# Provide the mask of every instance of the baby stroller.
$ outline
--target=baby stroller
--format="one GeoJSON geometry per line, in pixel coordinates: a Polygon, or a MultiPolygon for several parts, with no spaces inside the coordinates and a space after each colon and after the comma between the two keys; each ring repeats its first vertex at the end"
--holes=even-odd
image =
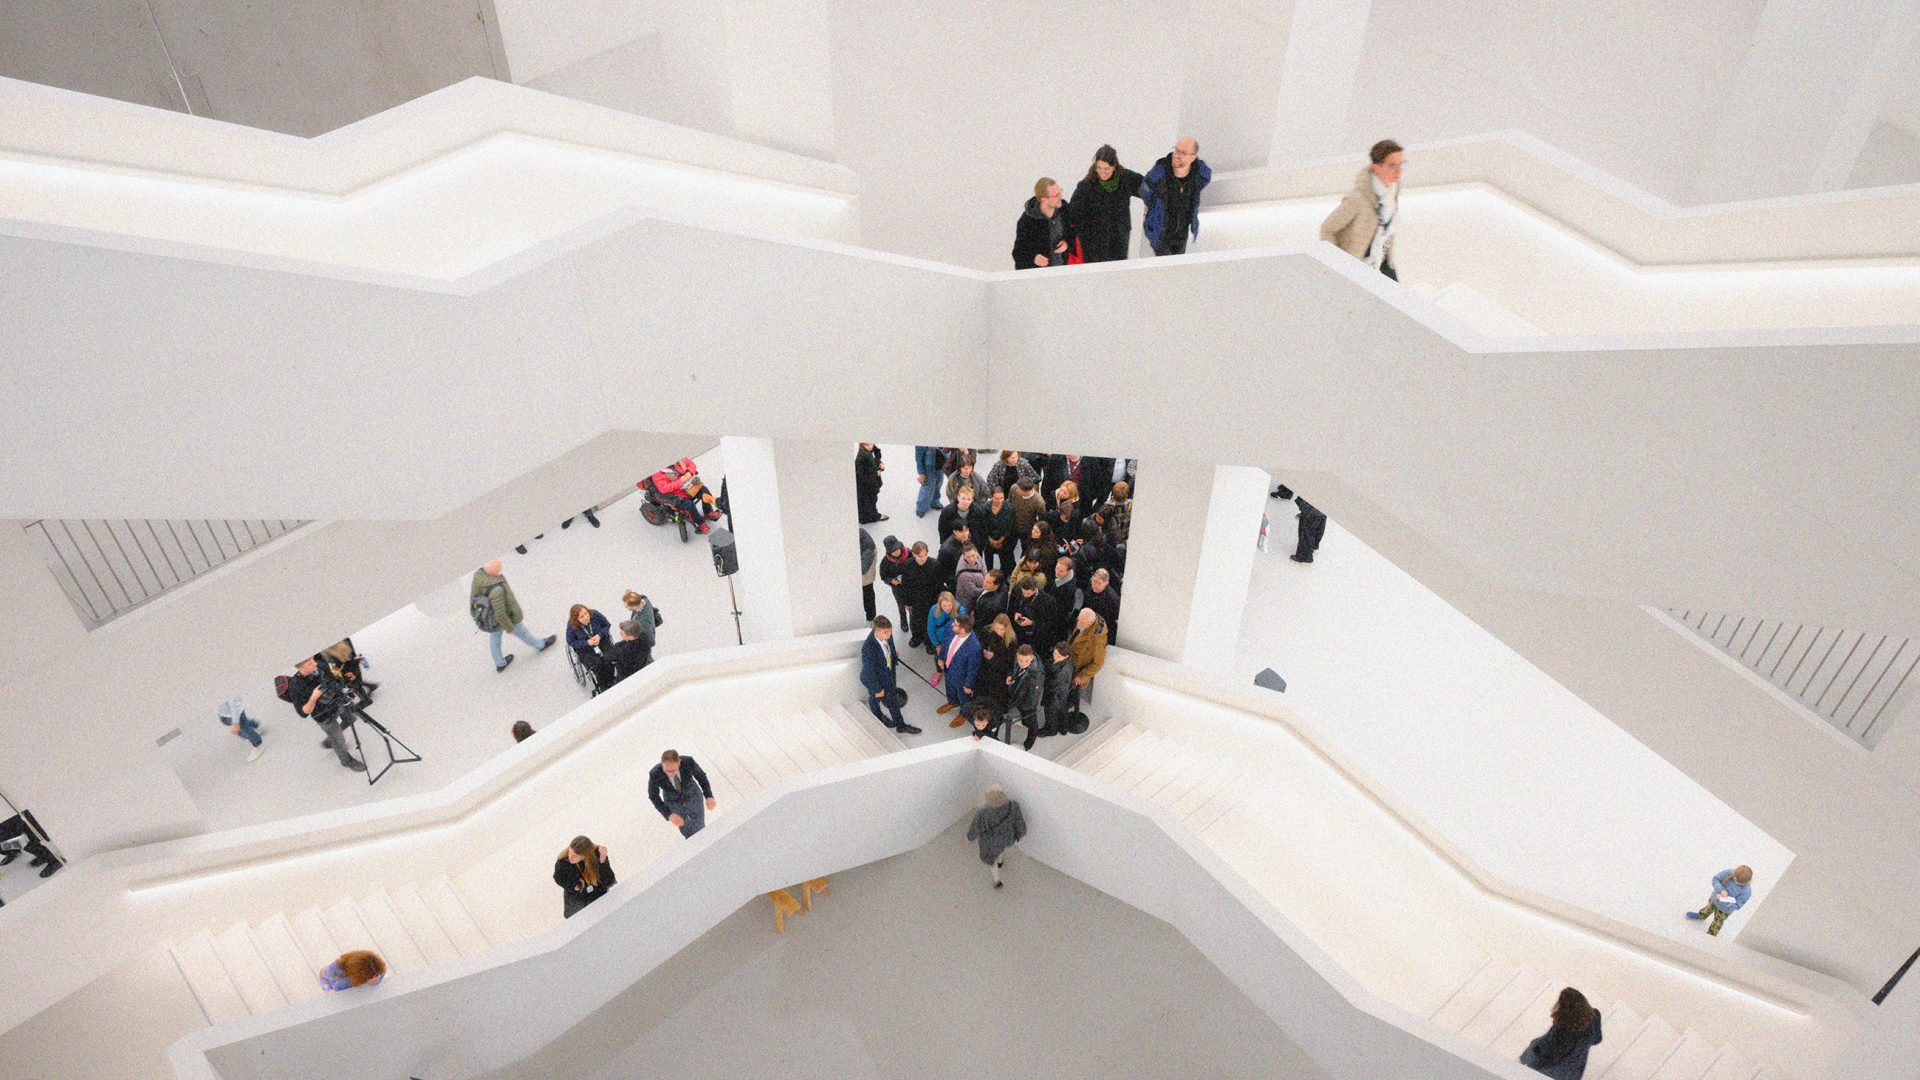
{"type": "Polygon", "coordinates": [[[643,496],[640,513],[649,524],[659,526],[673,524],[678,528],[681,540],[686,543],[693,533],[705,534],[710,532],[709,521],[718,520],[722,516],[719,502],[698,475],[692,458],[682,458],[674,464],[639,481],[637,485],[643,496]]]}

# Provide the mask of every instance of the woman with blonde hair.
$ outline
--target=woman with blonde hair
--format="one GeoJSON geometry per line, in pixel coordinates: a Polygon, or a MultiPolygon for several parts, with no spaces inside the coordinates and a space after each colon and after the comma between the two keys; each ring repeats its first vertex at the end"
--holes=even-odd
{"type": "Polygon", "coordinates": [[[602,896],[617,882],[605,846],[596,846],[587,836],[576,837],[555,861],[554,881],[563,888],[563,915],[568,919],[602,896]]]}
{"type": "Polygon", "coordinates": [[[320,981],[325,991],[334,992],[365,985],[377,985],[382,981],[387,971],[387,965],[378,954],[367,950],[355,950],[344,953],[320,973],[320,981]]]}
{"type": "Polygon", "coordinates": [[[968,841],[977,841],[981,861],[989,866],[996,890],[1004,885],[1001,873],[1006,850],[1025,836],[1026,828],[1018,803],[1009,799],[1001,786],[995,783],[984,792],[984,806],[976,812],[967,835],[968,841]]]}
{"type": "Polygon", "coordinates": [[[936,668],[944,670],[943,654],[954,632],[954,621],[965,609],[961,607],[951,591],[941,591],[938,596],[938,600],[928,615],[926,632],[935,656],[936,668]]]}

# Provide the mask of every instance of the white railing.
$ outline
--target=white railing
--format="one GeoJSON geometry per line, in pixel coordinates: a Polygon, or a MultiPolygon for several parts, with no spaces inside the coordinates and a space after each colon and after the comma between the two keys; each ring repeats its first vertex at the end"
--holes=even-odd
{"type": "Polygon", "coordinates": [[[1172,924],[1333,1076],[1401,1076],[1437,1080],[1530,1076],[1525,1069],[1366,992],[1230,869],[1170,820],[1111,801],[1092,781],[1020,751],[960,739],[781,781],[572,920],[542,937],[495,949],[409,977],[391,975],[381,987],[326,998],[208,1029],[175,1044],[168,1053],[183,1080],[242,1080],[299,1075],[471,1076],[512,1064],[546,1046],[722,920],[767,891],[914,849],[933,839],[974,808],[986,782],[1001,782],[1021,804],[1030,826],[1027,854],[1172,924]]]}
{"type": "Polygon", "coordinates": [[[262,520],[41,519],[25,523],[24,528],[89,629],[93,629],[303,525],[304,521],[262,520]]]}
{"type": "Polygon", "coordinates": [[[1860,745],[1872,749],[1884,734],[1889,723],[1900,715],[1920,681],[1920,641],[1900,636],[1814,626],[1778,620],[1693,610],[1665,609],[1663,613],[1694,638],[1710,646],[1784,694],[1809,716],[1832,727],[1860,745]]]}

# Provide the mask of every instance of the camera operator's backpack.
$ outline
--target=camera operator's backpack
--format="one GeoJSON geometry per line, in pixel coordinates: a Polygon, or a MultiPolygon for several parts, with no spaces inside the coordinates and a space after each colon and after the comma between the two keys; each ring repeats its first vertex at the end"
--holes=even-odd
{"type": "Polygon", "coordinates": [[[274,691],[276,696],[282,700],[299,707],[302,703],[295,700],[295,698],[290,676],[282,674],[274,676],[274,691]]]}
{"type": "Polygon", "coordinates": [[[494,585],[479,594],[472,596],[470,600],[470,616],[479,630],[490,633],[501,630],[491,603],[491,593],[499,585],[494,585]]]}

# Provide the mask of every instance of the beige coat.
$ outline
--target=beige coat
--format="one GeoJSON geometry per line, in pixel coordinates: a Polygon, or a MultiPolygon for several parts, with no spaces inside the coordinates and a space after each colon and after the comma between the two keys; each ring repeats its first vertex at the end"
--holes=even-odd
{"type": "MultiPolygon", "coordinates": [[[[1351,189],[1320,227],[1319,234],[1320,239],[1333,243],[1356,258],[1364,260],[1379,224],[1375,208],[1376,198],[1372,185],[1372,169],[1363,166],[1351,189]]],[[[1394,239],[1389,237],[1386,261],[1392,262],[1394,239]]]]}

